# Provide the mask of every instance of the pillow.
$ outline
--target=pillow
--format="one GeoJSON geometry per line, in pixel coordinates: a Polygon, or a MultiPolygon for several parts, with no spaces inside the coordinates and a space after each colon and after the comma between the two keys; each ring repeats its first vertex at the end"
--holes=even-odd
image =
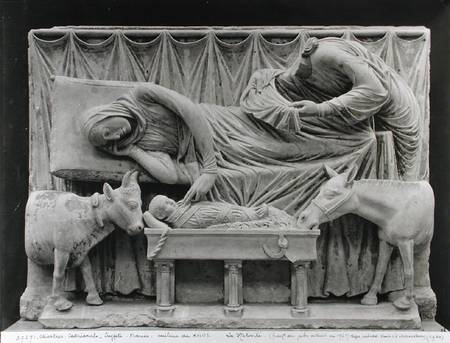
{"type": "MultiPolygon", "coordinates": [[[[143,170],[135,162],[126,157],[116,156],[103,152],[91,145],[82,131],[83,123],[82,113],[92,107],[109,103],[128,91],[139,83],[135,82],[89,80],[66,77],[56,76],[54,80],[52,98],[51,118],[52,122],[50,149],[50,172],[54,175],[66,179],[88,181],[100,181],[111,180],[120,181],[124,173],[132,168],[143,170]]],[[[155,181],[147,175],[141,175],[140,181],[155,181]]]]}

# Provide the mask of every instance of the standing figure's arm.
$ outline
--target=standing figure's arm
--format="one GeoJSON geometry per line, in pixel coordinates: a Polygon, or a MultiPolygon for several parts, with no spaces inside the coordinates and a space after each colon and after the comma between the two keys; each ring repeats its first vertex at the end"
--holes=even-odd
{"type": "Polygon", "coordinates": [[[369,117],[377,113],[389,98],[388,86],[382,75],[377,75],[375,70],[361,57],[351,55],[335,46],[330,46],[322,45],[316,52],[311,55],[311,60],[314,67],[319,69],[321,65],[331,66],[336,70],[346,76],[352,84],[352,88],[348,92],[324,102],[317,104],[310,101],[300,101],[294,104],[299,109],[300,115],[307,116],[320,116],[324,117],[337,114],[342,116],[349,124],[353,124],[369,117]]]}

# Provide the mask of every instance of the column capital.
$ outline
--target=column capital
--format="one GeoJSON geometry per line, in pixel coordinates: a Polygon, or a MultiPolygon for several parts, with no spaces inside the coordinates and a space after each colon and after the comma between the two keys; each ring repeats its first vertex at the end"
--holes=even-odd
{"type": "Polygon", "coordinates": [[[227,269],[233,270],[238,268],[238,269],[242,268],[242,260],[225,260],[224,263],[224,267],[227,269]]]}

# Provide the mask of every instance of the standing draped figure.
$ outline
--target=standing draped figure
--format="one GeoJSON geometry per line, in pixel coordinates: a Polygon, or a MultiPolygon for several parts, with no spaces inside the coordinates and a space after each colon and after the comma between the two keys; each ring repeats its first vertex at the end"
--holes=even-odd
{"type": "Polygon", "coordinates": [[[416,180],[418,175],[421,135],[421,126],[418,102],[405,80],[381,59],[358,43],[338,38],[328,38],[322,39],[310,38],[295,65],[287,70],[268,69],[259,71],[254,74],[241,98],[241,108],[248,113],[278,129],[315,135],[318,131],[318,127],[331,130],[336,127],[343,131],[343,126],[356,126],[375,118],[378,129],[389,131],[393,134],[399,177],[406,180],[416,180]],[[310,118],[304,118],[293,114],[292,102],[298,102],[297,106],[314,115],[310,118]]]}

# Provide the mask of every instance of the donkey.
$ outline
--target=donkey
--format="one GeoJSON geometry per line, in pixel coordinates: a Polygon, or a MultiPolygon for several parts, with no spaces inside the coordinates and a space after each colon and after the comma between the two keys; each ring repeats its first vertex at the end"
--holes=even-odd
{"type": "Polygon", "coordinates": [[[123,177],[121,186],[114,191],[108,183],[103,184],[103,195],[96,193],[89,197],[81,197],[72,193],[55,191],[38,191],[31,193],[26,206],[25,229],[25,247],[28,258],[35,263],[41,265],[54,265],[52,291],[55,308],[59,311],[64,311],[72,308],[72,303],[63,296],[62,285],[66,269],[80,266],[87,291],[86,302],[91,305],[101,305],[102,301],[95,287],[91,266],[88,254],[90,250],[112,232],[116,225],[131,235],[135,235],[143,230],[141,192],[137,180],[138,172],[129,171],[123,177]]]}
{"type": "Polygon", "coordinates": [[[400,310],[407,310],[412,306],[414,286],[427,289],[428,293],[434,295],[431,289],[428,271],[428,262],[434,222],[434,197],[432,189],[427,181],[417,181],[411,182],[391,180],[373,180],[369,179],[353,181],[357,168],[350,169],[343,174],[339,174],[329,167],[324,166],[329,178],[321,187],[319,193],[299,216],[297,224],[302,229],[312,229],[322,223],[333,220],[345,214],[352,213],[360,216],[378,225],[379,253],[374,280],[368,292],[360,302],[365,305],[376,305],[378,301],[377,296],[381,286],[393,248],[398,247],[402,260],[405,279],[405,294],[394,301],[394,306],[400,310]]]}

